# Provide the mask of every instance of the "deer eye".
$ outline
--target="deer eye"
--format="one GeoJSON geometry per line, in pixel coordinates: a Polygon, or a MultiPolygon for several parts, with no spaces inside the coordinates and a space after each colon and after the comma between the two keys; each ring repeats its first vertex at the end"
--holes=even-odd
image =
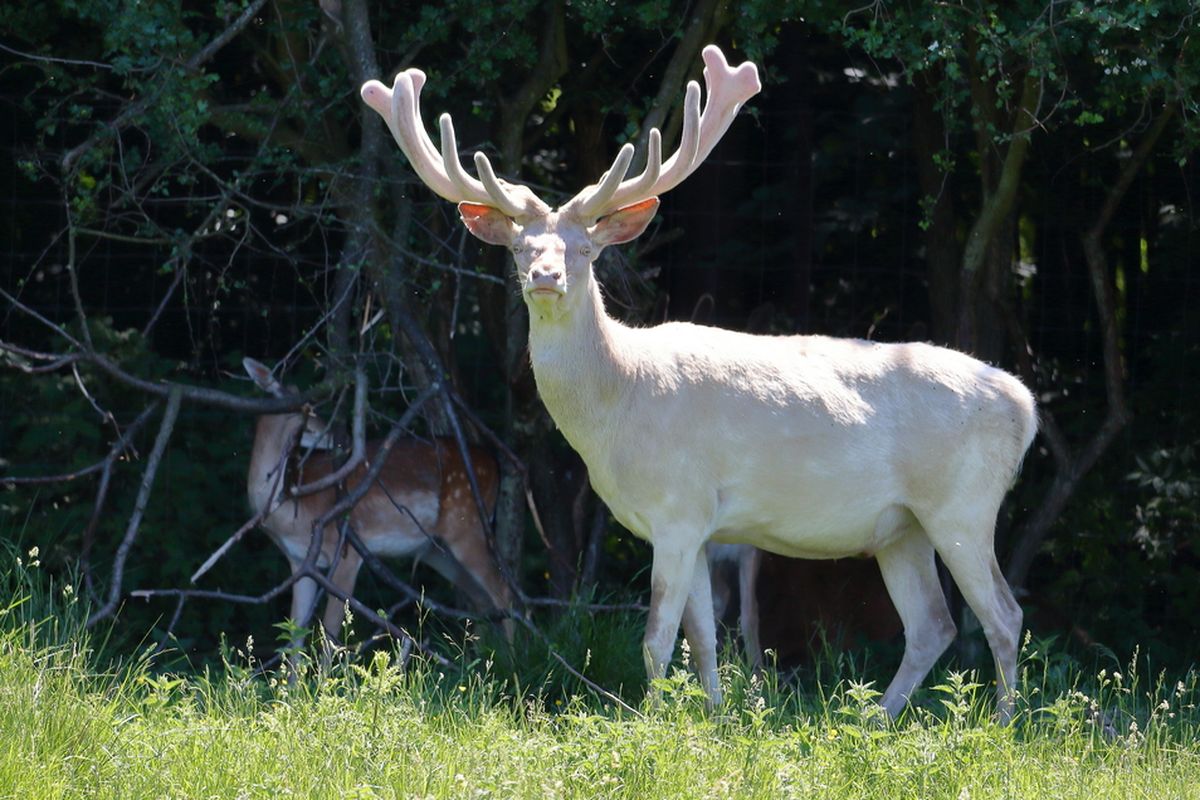
{"type": "Polygon", "coordinates": [[[513,255],[517,255],[523,252],[523,247],[519,245],[513,245],[510,249],[513,255]]]}
{"type": "Polygon", "coordinates": [[[590,256],[593,251],[591,246],[587,245],[582,245],[579,249],[579,253],[583,256],[590,256]]]}

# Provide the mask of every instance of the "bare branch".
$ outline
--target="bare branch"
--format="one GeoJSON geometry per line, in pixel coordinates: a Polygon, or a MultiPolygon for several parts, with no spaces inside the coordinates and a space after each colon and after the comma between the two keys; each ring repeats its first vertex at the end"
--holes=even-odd
{"type": "Polygon", "coordinates": [[[291,489],[289,493],[292,497],[306,496],[336,486],[348,477],[364,460],[366,455],[365,416],[367,389],[367,379],[364,371],[360,365],[355,371],[356,383],[355,402],[353,414],[353,441],[351,456],[337,469],[320,479],[291,489]]]}
{"type": "Polygon", "coordinates": [[[265,505],[222,544],[190,577],[190,582],[194,584],[205,574],[248,532],[252,530],[274,511],[283,500],[278,491],[279,484],[283,482],[286,471],[286,462],[299,440],[302,430],[298,427],[291,435],[291,439],[284,448],[279,461],[274,469],[275,481],[270,490],[270,497],[278,498],[276,506],[265,505]]]}
{"type": "Polygon", "coordinates": [[[164,416],[144,473],[141,485],[125,535],[116,553],[111,575],[108,600],[103,606],[90,616],[87,622],[88,628],[113,614],[120,599],[125,562],[137,537],[143,515],[148,504],[154,481],[160,462],[172,434],[181,402],[182,392],[177,388],[170,392],[164,416]]]}
{"type": "MultiPolygon", "coordinates": [[[[328,396],[341,384],[335,375],[301,393],[285,397],[249,398],[209,388],[168,381],[154,382],[140,378],[124,370],[104,355],[92,351],[73,337],[61,326],[49,320],[1,288],[0,296],[19,310],[44,324],[75,347],[80,352],[54,356],[39,353],[39,357],[59,359],[57,366],[65,366],[81,360],[90,363],[125,384],[158,397],[167,397],[177,389],[185,400],[244,413],[259,414],[291,411],[328,396]]],[[[0,348],[24,355],[34,352],[0,341],[0,348]]]]}
{"type": "Polygon", "coordinates": [[[0,43],[0,49],[13,55],[32,60],[48,63],[64,64],[72,66],[85,66],[112,71],[112,65],[91,60],[73,59],[31,53],[19,50],[4,44],[0,43]]]}
{"type": "Polygon", "coordinates": [[[132,438],[144,424],[152,412],[157,408],[156,404],[146,408],[114,443],[105,458],[100,461],[72,472],[54,475],[25,477],[7,476],[0,477],[0,484],[9,485],[31,485],[66,482],[89,476],[101,471],[127,449],[132,438]]]}

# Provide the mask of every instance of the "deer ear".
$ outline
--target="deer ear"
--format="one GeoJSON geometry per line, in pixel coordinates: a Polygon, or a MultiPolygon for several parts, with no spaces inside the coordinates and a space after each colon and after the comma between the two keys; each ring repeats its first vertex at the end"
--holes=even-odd
{"type": "Polygon", "coordinates": [[[497,209],[490,206],[460,201],[458,208],[463,223],[472,234],[483,241],[492,244],[507,246],[512,244],[516,231],[513,221],[497,209]]]}
{"type": "Polygon", "coordinates": [[[601,246],[624,243],[636,238],[642,233],[653,218],[659,205],[658,197],[652,197],[646,200],[621,208],[602,218],[588,230],[594,244],[601,246]]]}
{"type": "Polygon", "coordinates": [[[283,391],[282,387],[272,374],[270,369],[260,362],[246,356],[243,360],[244,369],[260,389],[276,396],[281,396],[283,391]]]}

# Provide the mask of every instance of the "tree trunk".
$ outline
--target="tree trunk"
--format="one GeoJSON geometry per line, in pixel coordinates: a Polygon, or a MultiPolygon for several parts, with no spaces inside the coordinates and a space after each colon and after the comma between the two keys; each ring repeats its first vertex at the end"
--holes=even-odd
{"type": "MultiPolygon", "coordinates": [[[[546,467],[528,458],[534,447],[534,434],[545,412],[537,401],[527,360],[528,323],[523,302],[518,294],[507,288],[499,293],[491,293],[492,302],[503,303],[504,348],[502,355],[506,390],[503,436],[515,452],[526,458],[529,470],[535,471],[546,467]]],[[[560,0],[552,0],[547,5],[538,64],[518,90],[502,101],[496,135],[502,168],[507,175],[515,178],[520,175],[524,150],[524,130],[530,113],[566,71],[568,64],[566,46],[564,10],[560,0]]],[[[501,478],[496,513],[496,534],[499,556],[515,575],[520,565],[526,525],[525,477],[508,460],[501,460],[501,478]]],[[[507,278],[508,260],[502,252],[502,265],[497,274],[507,278]]],[[[539,506],[562,498],[538,498],[539,506]]]]}
{"type": "MultiPolygon", "coordinates": [[[[958,309],[959,319],[955,342],[957,347],[965,352],[974,352],[978,344],[979,332],[977,315],[978,303],[989,269],[989,252],[998,238],[1010,223],[1034,124],[1034,114],[1040,98],[1040,84],[1036,76],[1026,74],[1019,103],[1013,114],[1010,141],[993,188],[986,167],[981,164],[983,191],[981,209],[968,235],[962,258],[958,309]]],[[[988,115],[977,101],[976,107],[980,112],[979,152],[985,162],[990,149],[988,115]]]]}
{"type": "Polygon", "coordinates": [[[955,208],[951,172],[938,166],[937,155],[949,149],[948,134],[941,114],[937,111],[932,93],[934,81],[927,81],[918,87],[914,104],[913,132],[918,181],[927,213],[922,233],[925,252],[931,314],[931,340],[937,344],[948,345],[954,341],[957,321],[958,274],[961,261],[961,249],[958,243],[958,220],[955,208]]]}

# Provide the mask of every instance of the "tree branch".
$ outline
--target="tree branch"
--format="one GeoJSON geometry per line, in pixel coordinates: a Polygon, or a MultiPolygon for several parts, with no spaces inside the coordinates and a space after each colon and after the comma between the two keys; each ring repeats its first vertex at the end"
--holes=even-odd
{"type": "Polygon", "coordinates": [[[149,501],[156,473],[173,431],[181,402],[182,392],[177,388],[170,392],[163,419],[146,467],[134,508],[124,537],[116,553],[111,576],[107,603],[88,618],[86,625],[90,627],[113,614],[120,600],[125,563],[136,539],[144,513],[149,501]]]}

